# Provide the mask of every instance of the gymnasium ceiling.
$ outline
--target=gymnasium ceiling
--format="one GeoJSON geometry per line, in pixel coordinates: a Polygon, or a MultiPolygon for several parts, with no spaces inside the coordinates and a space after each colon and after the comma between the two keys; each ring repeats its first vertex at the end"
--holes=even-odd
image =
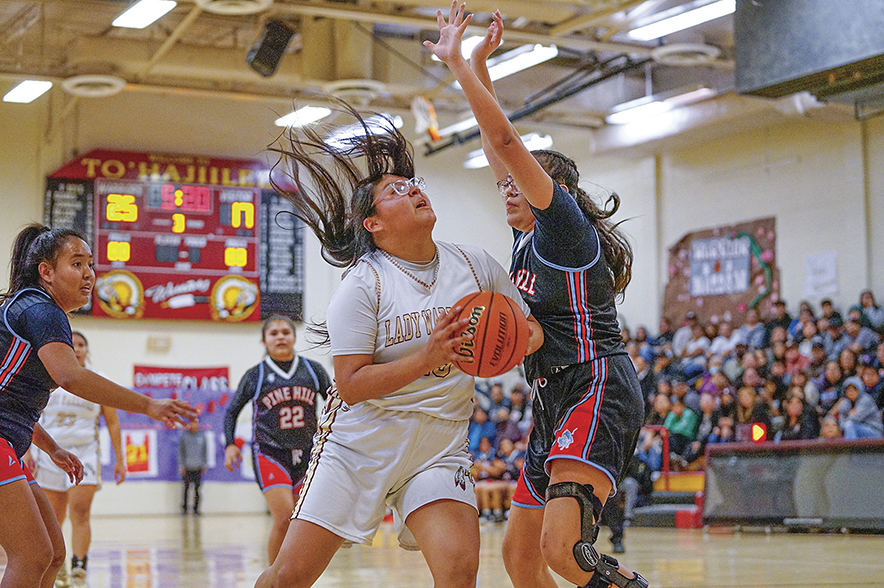
{"type": "MultiPolygon", "coordinates": [[[[412,99],[420,94],[432,100],[443,127],[469,115],[463,95],[451,85],[446,66],[432,60],[419,41],[436,38],[435,9],[448,7],[438,0],[180,0],[174,10],[143,30],[115,28],[110,23],[133,2],[123,0],[0,1],[0,90],[25,77],[40,77],[59,82],[81,75],[112,75],[126,81],[124,92],[175,92],[238,97],[254,100],[306,101],[316,92],[332,92],[370,110],[397,112],[407,116],[412,99]],[[295,33],[275,75],[263,78],[245,63],[268,18],[283,20],[295,33]],[[250,14],[217,13],[212,10],[243,12],[259,10],[250,14]]],[[[493,10],[500,7],[505,21],[503,52],[527,44],[557,45],[559,57],[495,83],[503,106],[510,112],[518,111],[531,99],[549,98],[564,89],[588,86],[561,101],[555,101],[524,118],[525,123],[552,128],[559,126],[604,130],[604,117],[615,105],[650,94],[678,92],[704,85],[721,97],[733,92],[733,47],[732,16],[725,16],[683,32],[649,42],[634,42],[625,35],[637,22],[662,11],[687,4],[689,0],[470,0],[467,8],[475,13],[471,32],[482,34],[493,10]],[[591,83],[605,74],[610,78],[591,83]]]]}

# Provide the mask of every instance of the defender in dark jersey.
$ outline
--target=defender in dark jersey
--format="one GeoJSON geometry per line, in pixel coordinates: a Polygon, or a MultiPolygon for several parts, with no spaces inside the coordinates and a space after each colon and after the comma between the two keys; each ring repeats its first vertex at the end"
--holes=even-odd
{"type": "Polygon", "coordinates": [[[529,440],[528,455],[519,480],[504,541],[504,564],[515,587],[556,587],[548,568],[582,587],[646,588],[646,580],[620,567],[616,559],[598,553],[593,546],[598,534],[598,522],[605,500],[615,491],[632,455],[645,410],[636,373],[620,341],[614,301],[623,292],[631,277],[632,248],[607,220],[620,206],[617,194],[610,195],[611,210],[600,210],[580,187],[576,164],[555,151],[529,152],[496,101],[485,61],[501,42],[502,18],[496,12],[484,40],[475,48],[468,64],[461,55],[461,37],[470,19],[454,1],[447,25],[439,14],[440,43],[424,42],[446,64],[461,84],[481,130],[484,149],[506,205],[507,220],[515,235],[511,277],[544,331],[545,344],[525,360],[526,375],[534,387],[534,427],[529,440]]]}
{"type": "Polygon", "coordinates": [[[0,502],[5,510],[0,522],[0,544],[8,556],[3,579],[4,586],[51,586],[64,561],[65,553],[61,531],[49,500],[33,479],[21,459],[32,441],[50,456],[77,484],[83,477],[82,464],[71,454],[63,450],[36,424],[52,390],[59,386],[92,402],[146,415],[157,420],[183,423],[196,412],[188,403],[175,400],[153,400],[119,386],[80,366],[73,350],[71,330],[66,313],[81,307],[89,301],[94,281],[91,251],[83,239],[74,231],[31,225],[19,233],[14,243],[8,291],[0,295],[0,435],[0,502]]]}
{"type": "Polygon", "coordinates": [[[313,444],[313,436],[317,429],[316,396],[325,398],[331,382],[324,368],[316,362],[294,354],[295,326],[292,320],[282,315],[274,315],[265,320],[262,330],[262,341],[269,354],[262,362],[248,370],[240,381],[237,391],[225,415],[226,456],[225,464],[231,472],[241,459],[240,449],[235,442],[236,421],[244,406],[251,402],[253,411],[252,424],[252,463],[259,486],[263,492],[274,521],[268,544],[268,555],[271,565],[275,559],[286,532],[297,494],[307,469],[313,444]]]}

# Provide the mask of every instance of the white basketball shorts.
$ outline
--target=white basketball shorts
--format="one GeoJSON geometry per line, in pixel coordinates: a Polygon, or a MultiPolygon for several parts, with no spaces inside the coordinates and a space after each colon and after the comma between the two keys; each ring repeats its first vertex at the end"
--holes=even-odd
{"type": "Polygon", "coordinates": [[[436,418],[421,412],[384,410],[365,402],[349,407],[337,398],[331,398],[316,437],[309,467],[292,518],[313,522],[352,543],[370,544],[389,507],[393,511],[395,528],[401,547],[413,550],[420,549],[404,522],[413,511],[432,502],[445,499],[458,501],[476,507],[474,485],[470,472],[471,462],[466,443],[468,421],[453,421],[436,418]]]}
{"type": "MultiPolygon", "coordinates": [[[[48,455],[42,451],[38,451],[36,459],[37,470],[34,474],[35,479],[41,488],[52,491],[65,492],[75,485],[69,478],[67,473],[54,464],[48,455]]],[[[64,448],[78,457],[84,466],[84,477],[80,485],[93,485],[101,487],[100,477],[101,467],[99,456],[99,441],[96,440],[85,445],[77,445],[64,448]]]]}

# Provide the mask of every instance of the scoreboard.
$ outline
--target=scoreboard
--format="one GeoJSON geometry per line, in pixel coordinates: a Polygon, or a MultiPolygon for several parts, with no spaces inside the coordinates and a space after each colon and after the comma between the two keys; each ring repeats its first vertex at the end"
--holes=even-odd
{"type": "Polygon", "coordinates": [[[68,164],[48,178],[43,220],[52,227],[73,227],[86,236],[92,247],[97,277],[89,314],[121,319],[170,318],[232,322],[254,320],[275,312],[300,316],[303,291],[303,235],[291,215],[277,213],[291,212],[291,206],[274,192],[266,189],[267,167],[251,160],[216,160],[183,155],[159,155],[122,152],[94,151],[68,164]]]}

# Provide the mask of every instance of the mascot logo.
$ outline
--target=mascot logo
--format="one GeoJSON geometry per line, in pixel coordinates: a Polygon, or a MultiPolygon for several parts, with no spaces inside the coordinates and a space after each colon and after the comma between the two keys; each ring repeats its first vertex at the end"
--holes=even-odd
{"type": "Polygon", "coordinates": [[[467,469],[462,466],[460,466],[455,474],[454,483],[456,487],[460,487],[462,490],[466,490],[466,483],[469,479],[470,484],[474,486],[474,481],[471,472],[467,469]]]}
{"type": "Polygon", "coordinates": [[[139,318],[143,315],[145,306],[144,288],[138,277],[129,271],[121,270],[113,270],[103,275],[96,280],[95,293],[101,310],[111,317],[120,319],[139,318]]]}
{"type": "Polygon", "coordinates": [[[228,275],[221,278],[215,283],[209,299],[211,312],[213,320],[218,320],[228,322],[237,322],[246,319],[258,308],[259,298],[258,285],[238,275],[228,275]]]}
{"type": "Polygon", "coordinates": [[[573,432],[565,429],[557,439],[556,442],[560,450],[567,449],[574,441],[573,432]]]}

